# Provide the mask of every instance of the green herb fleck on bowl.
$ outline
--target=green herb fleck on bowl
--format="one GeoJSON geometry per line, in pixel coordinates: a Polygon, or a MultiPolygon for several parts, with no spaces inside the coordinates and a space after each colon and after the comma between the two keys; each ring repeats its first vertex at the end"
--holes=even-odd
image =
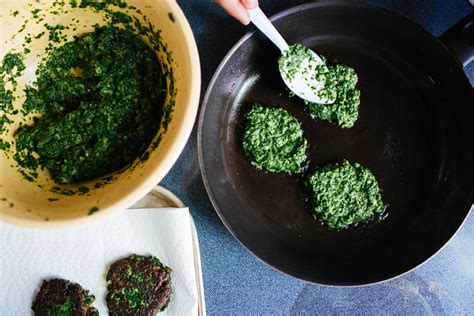
{"type": "Polygon", "coordinates": [[[99,211],[99,208],[97,207],[92,207],[89,211],[88,215],[92,215],[98,211],[99,211]]]}

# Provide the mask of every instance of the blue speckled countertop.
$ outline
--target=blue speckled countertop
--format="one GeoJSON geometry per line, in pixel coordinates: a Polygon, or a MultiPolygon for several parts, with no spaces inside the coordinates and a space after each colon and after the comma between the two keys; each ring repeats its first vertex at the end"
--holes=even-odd
{"type": "MultiPolygon", "coordinates": [[[[207,196],[200,173],[197,155],[196,125],[188,143],[179,160],[161,184],[174,192],[189,206],[197,226],[200,242],[207,311],[209,315],[250,314],[347,314],[351,315],[368,314],[395,314],[399,315],[442,314],[460,315],[465,314],[474,314],[474,215],[473,210],[461,229],[440,252],[422,266],[396,279],[377,285],[355,288],[340,288],[309,284],[278,272],[265,264],[245,250],[230,234],[223,225],[214,210],[207,196]]],[[[199,48],[202,68],[202,97],[215,70],[226,53],[251,27],[244,27],[230,19],[213,2],[201,0],[180,0],[180,4],[190,22],[199,48]]],[[[392,9],[410,17],[437,36],[473,10],[468,0],[373,0],[368,2],[392,9]]],[[[280,11],[307,1],[295,0],[261,0],[261,7],[269,16],[280,11]]],[[[472,83],[474,83],[474,62],[466,70],[472,83]]]]}

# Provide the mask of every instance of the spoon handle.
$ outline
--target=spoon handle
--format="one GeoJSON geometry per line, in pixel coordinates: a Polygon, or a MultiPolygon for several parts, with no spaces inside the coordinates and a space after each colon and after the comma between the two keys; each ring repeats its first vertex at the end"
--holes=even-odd
{"type": "Polygon", "coordinates": [[[255,7],[257,8],[248,10],[248,12],[251,22],[263,33],[279,48],[282,53],[287,50],[288,50],[289,46],[288,45],[281,35],[259,7],[255,7]]]}

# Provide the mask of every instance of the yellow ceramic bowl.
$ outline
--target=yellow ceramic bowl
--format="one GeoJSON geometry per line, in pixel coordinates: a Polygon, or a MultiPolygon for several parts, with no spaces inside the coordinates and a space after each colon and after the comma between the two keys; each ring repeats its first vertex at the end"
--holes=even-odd
{"type": "MultiPolygon", "coordinates": [[[[177,91],[175,108],[168,129],[158,147],[152,151],[148,160],[115,175],[115,179],[101,188],[93,189],[87,194],[67,196],[51,192],[54,183],[50,180],[45,182],[42,189],[35,183],[27,181],[16,169],[16,163],[11,154],[7,155],[0,151],[0,219],[18,225],[36,227],[56,227],[85,222],[128,208],[149,192],[169,171],[182,151],[191,133],[197,112],[200,92],[200,67],[197,47],[190,27],[183,13],[174,0],[127,0],[127,4],[135,6],[160,30],[163,41],[167,44],[174,60],[171,65],[173,69],[177,91]],[[98,211],[91,215],[89,213],[97,207],[98,211]]],[[[53,1],[20,1],[0,0],[0,60],[9,50],[23,51],[24,36],[28,34],[37,34],[44,23],[70,25],[75,20],[81,21],[80,26],[65,31],[70,38],[75,34],[92,31],[95,23],[103,24],[103,14],[89,9],[72,8],[66,14],[55,14],[51,8],[53,1]],[[26,17],[31,16],[32,6],[43,8],[44,20],[39,23],[27,23],[24,31],[12,37],[22,26],[26,17]],[[17,10],[18,14],[11,14],[17,10]]],[[[35,56],[44,50],[48,42],[46,35],[39,40],[32,42],[31,51],[25,61],[26,69],[23,76],[18,79],[19,91],[23,91],[23,86],[35,80],[35,70],[41,58],[35,56]]],[[[7,135],[2,135],[5,140],[13,141],[13,131],[7,135]]],[[[39,179],[48,179],[47,172],[40,172],[39,179]]],[[[14,103],[15,108],[21,108],[21,98],[14,103]]],[[[85,183],[86,187],[93,187],[96,180],[85,183]]],[[[69,189],[76,190],[79,186],[70,186],[69,189]]],[[[14,124],[19,123],[19,118],[14,118],[14,124]]],[[[115,6],[113,10],[125,10],[115,6]]]]}

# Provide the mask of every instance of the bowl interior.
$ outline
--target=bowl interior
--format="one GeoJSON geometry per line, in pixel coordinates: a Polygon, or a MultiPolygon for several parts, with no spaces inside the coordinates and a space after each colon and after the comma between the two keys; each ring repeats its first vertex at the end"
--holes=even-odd
{"type": "MultiPolygon", "coordinates": [[[[14,143],[9,151],[0,151],[0,219],[17,224],[32,226],[55,226],[73,222],[86,221],[103,216],[112,211],[127,208],[146,194],[165,176],[180,154],[191,132],[198,106],[200,85],[200,73],[198,53],[190,28],[181,10],[175,1],[129,0],[127,9],[111,6],[111,10],[125,12],[140,19],[144,16],[159,30],[162,38],[172,58],[168,66],[173,69],[176,94],[174,110],[166,132],[161,127],[162,139],[157,148],[151,151],[148,159],[143,162],[135,163],[124,171],[113,175],[113,180],[94,189],[95,183],[104,183],[103,178],[75,185],[61,186],[61,190],[70,190],[77,191],[81,186],[90,189],[87,193],[68,195],[55,193],[50,190],[58,185],[51,180],[46,171],[39,170],[38,180],[30,183],[18,172],[17,164],[13,157],[14,143]],[[91,210],[97,209],[92,216],[88,216],[91,210]],[[143,15],[138,15],[137,10],[141,11],[143,15]],[[130,10],[133,5],[136,9],[130,10]]],[[[2,42],[6,41],[0,48],[0,58],[12,50],[22,53],[26,35],[33,36],[44,30],[44,23],[73,26],[63,32],[69,38],[92,31],[94,23],[104,24],[104,12],[90,9],[67,7],[67,12],[55,15],[50,8],[52,2],[42,1],[29,6],[24,2],[7,1],[0,3],[0,7],[3,14],[0,24],[2,42]],[[18,33],[35,8],[39,8],[44,16],[42,23],[27,22],[23,32],[18,33]],[[15,11],[19,12],[13,17],[15,11]]],[[[35,81],[35,72],[48,43],[48,36],[44,36],[28,45],[31,52],[26,55],[25,62],[26,68],[22,76],[18,78],[17,98],[14,102],[14,107],[19,110],[25,97],[20,94],[25,86],[35,81]]],[[[13,123],[7,134],[0,135],[3,140],[12,141],[21,116],[13,116],[13,123]]],[[[160,57],[164,52],[156,52],[160,57]]],[[[171,98],[169,93],[167,100],[171,98]]]]}

